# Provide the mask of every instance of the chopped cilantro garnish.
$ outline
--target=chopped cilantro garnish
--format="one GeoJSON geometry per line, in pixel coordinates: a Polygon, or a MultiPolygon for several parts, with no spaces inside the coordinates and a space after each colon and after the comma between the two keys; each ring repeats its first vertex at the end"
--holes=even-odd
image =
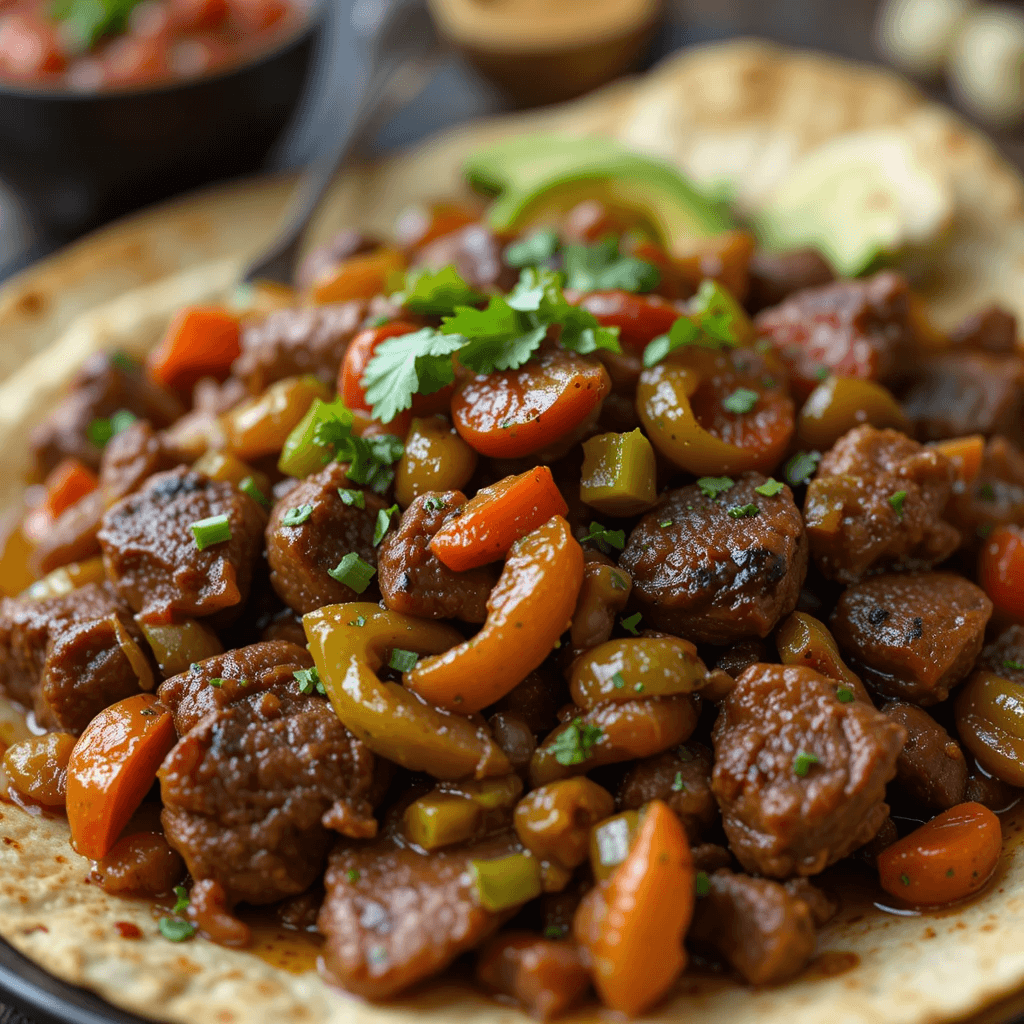
{"type": "Polygon", "coordinates": [[[360,509],[365,509],[365,494],[361,490],[355,489],[338,488],[338,493],[343,503],[347,506],[354,507],[360,509]]]}
{"type": "Polygon", "coordinates": [[[639,682],[634,685],[633,689],[636,693],[643,693],[645,688],[643,683],[639,682]]]}
{"type": "Polygon", "coordinates": [[[663,528],[667,528],[673,525],[673,521],[670,517],[670,519],[666,519],[659,522],[659,527],[663,528]]]}
{"type": "Polygon", "coordinates": [[[391,297],[409,310],[418,314],[438,316],[451,314],[457,306],[470,306],[482,301],[485,297],[467,284],[453,265],[436,271],[423,268],[412,269],[408,272],[403,290],[391,297]]]}
{"type": "Polygon", "coordinates": [[[582,291],[593,291],[614,289],[637,293],[651,291],[658,286],[661,276],[658,268],[651,263],[634,256],[620,254],[617,240],[608,238],[589,246],[581,245],[567,245],[564,250],[564,263],[567,288],[582,291]]]}
{"type": "Polygon", "coordinates": [[[727,509],[727,514],[731,517],[736,519],[748,517],[754,517],[758,515],[760,510],[756,504],[750,503],[743,505],[732,506],[727,509]]]}
{"type": "Polygon", "coordinates": [[[293,675],[299,686],[300,693],[304,695],[310,695],[316,692],[322,695],[326,695],[326,691],[315,666],[308,669],[294,670],[293,675]]]}
{"type": "Polygon", "coordinates": [[[1012,671],[1024,671],[1024,663],[1014,659],[1005,659],[1003,662],[1003,667],[1012,671]]]}
{"type": "Polygon", "coordinates": [[[843,686],[837,687],[836,695],[840,703],[849,703],[855,701],[855,695],[852,689],[843,686]]]}
{"type": "Polygon", "coordinates": [[[394,471],[391,467],[400,459],[404,451],[404,444],[397,436],[386,434],[359,438],[350,437],[339,453],[339,460],[348,460],[350,464],[346,476],[352,481],[369,487],[377,493],[384,493],[394,479],[394,471]]]}
{"type": "Polygon", "coordinates": [[[543,934],[545,938],[555,940],[563,938],[566,934],[568,930],[567,926],[561,925],[549,925],[544,928],[543,934]]]}
{"type": "Polygon", "coordinates": [[[251,475],[245,477],[239,484],[239,489],[263,507],[267,509],[271,508],[271,501],[262,491],[256,483],[251,475]]]}
{"type": "Polygon", "coordinates": [[[984,482],[978,488],[978,494],[981,499],[987,502],[991,502],[994,501],[996,496],[994,486],[989,482],[984,482]]]}
{"type": "Polygon", "coordinates": [[[390,507],[379,511],[376,520],[373,538],[373,546],[378,546],[381,542],[390,527],[392,517],[400,512],[399,506],[395,504],[390,507]]]}
{"type": "Polygon", "coordinates": [[[812,753],[801,751],[795,756],[793,763],[793,770],[796,775],[800,777],[807,777],[811,765],[820,763],[818,756],[812,753]]]}
{"type": "Polygon", "coordinates": [[[642,614],[638,612],[620,620],[621,625],[630,635],[638,636],[639,632],[636,627],[640,622],[642,618],[642,614]]]}
{"type": "Polygon", "coordinates": [[[621,672],[617,671],[611,676],[611,682],[616,689],[623,689],[626,684],[621,672]]]}
{"type": "Polygon", "coordinates": [[[976,536],[980,539],[986,539],[992,532],[994,528],[994,523],[986,523],[984,524],[980,524],[976,529],[976,536]]]}
{"type": "Polygon", "coordinates": [[[673,792],[680,792],[685,790],[685,785],[681,771],[677,771],[673,780],[671,788],[673,792]]]}
{"type": "Polygon", "coordinates": [[[355,884],[360,879],[360,873],[357,869],[351,868],[346,873],[346,878],[350,883],[355,884]]]}
{"type": "Polygon", "coordinates": [[[182,942],[192,938],[198,929],[190,922],[169,917],[161,917],[158,922],[159,931],[168,940],[174,942],[182,942]]]}
{"type": "Polygon", "coordinates": [[[910,877],[905,873],[900,874],[900,881],[902,885],[906,886],[910,886],[910,877]]]}
{"type": "Polygon", "coordinates": [[[769,478],[765,483],[755,488],[755,492],[763,496],[769,497],[774,496],[781,492],[784,488],[784,484],[778,481],[773,478],[769,478]]]}
{"type": "Polygon", "coordinates": [[[291,527],[300,525],[306,522],[311,516],[313,509],[312,504],[305,504],[287,510],[282,517],[281,522],[283,526],[291,527]]]}
{"type": "Polygon", "coordinates": [[[181,915],[186,911],[190,903],[188,891],[184,886],[175,886],[172,890],[176,898],[176,902],[171,911],[174,915],[181,915]]]}
{"type": "Polygon", "coordinates": [[[227,514],[221,514],[191,523],[190,527],[197,549],[202,551],[211,546],[228,541],[232,538],[231,525],[227,514]]]}
{"type": "Polygon", "coordinates": [[[703,871],[698,871],[695,876],[695,893],[698,898],[704,898],[710,893],[710,879],[708,874],[703,871]]]}
{"type": "Polygon", "coordinates": [[[357,552],[351,552],[344,556],[336,567],[328,571],[328,575],[337,581],[349,587],[357,593],[364,593],[377,570],[360,558],[357,552]]]}
{"type": "Polygon", "coordinates": [[[714,499],[734,486],[734,480],[726,476],[720,477],[701,477],[695,482],[705,497],[714,499]]]}
{"type": "Polygon", "coordinates": [[[623,591],[627,589],[627,584],[624,578],[619,573],[612,572],[610,575],[610,583],[613,590],[623,591]]]}
{"type": "Polygon", "coordinates": [[[389,667],[400,672],[407,672],[412,670],[418,662],[418,655],[414,652],[397,648],[393,649],[389,661],[389,667]]]}
{"type": "Polygon", "coordinates": [[[102,448],[117,434],[128,428],[136,421],[137,417],[129,411],[122,409],[112,414],[110,418],[97,418],[92,420],[86,428],[86,434],[89,441],[96,446],[102,448]]]}
{"type": "Polygon", "coordinates": [[[503,254],[504,261],[508,266],[519,268],[544,264],[554,256],[560,245],[558,233],[551,229],[542,229],[506,247],[503,254]]]}
{"type": "Polygon", "coordinates": [[[652,340],[645,349],[643,356],[643,364],[650,369],[679,347],[694,346],[713,349],[735,347],[738,343],[735,328],[738,308],[731,296],[714,281],[705,280],[689,304],[688,315],[680,318],[674,322],[668,333],[652,340]]]}
{"type": "Polygon", "coordinates": [[[349,621],[348,625],[359,628],[364,627],[366,620],[363,616],[359,615],[354,619],[349,621]]]}
{"type": "Polygon", "coordinates": [[[597,522],[590,522],[588,534],[581,539],[585,543],[590,542],[606,553],[611,548],[622,550],[625,545],[625,530],[608,530],[597,522]]]}
{"type": "Polygon", "coordinates": [[[906,490],[902,490],[894,493],[889,497],[888,502],[895,512],[898,519],[902,521],[903,517],[903,509],[907,494],[906,490]]]}
{"type": "Polygon", "coordinates": [[[578,716],[558,735],[551,748],[558,763],[564,766],[578,765],[588,760],[596,743],[602,738],[603,732],[602,728],[586,724],[578,716]]]}
{"type": "Polygon", "coordinates": [[[208,685],[210,686],[219,689],[223,687],[224,679],[220,677],[214,677],[208,680],[208,685]]]}
{"type": "Polygon", "coordinates": [[[787,462],[784,472],[790,486],[797,487],[807,483],[813,474],[821,460],[821,455],[818,451],[799,452],[787,462]]]}
{"type": "Polygon", "coordinates": [[[757,392],[746,388],[737,388],[721,402],[723,407],[728,412],[740,415],[748,413],[755,407],[760,397],[757,392]]]}
{"type": "Polygon", "coordinates": [[[441,497],[431,496],[425,499],[424,504],[424,509],[429,512],[434,512],[443,510],[446,506],[445,502],[441,497]]]}

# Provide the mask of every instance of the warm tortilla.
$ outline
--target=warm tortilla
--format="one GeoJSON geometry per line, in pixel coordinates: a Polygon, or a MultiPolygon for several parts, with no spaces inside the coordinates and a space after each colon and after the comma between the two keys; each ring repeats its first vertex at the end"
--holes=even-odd
{"type": "MultiPolygon", "coordinates": [[[[754,43],[737,43],[697,50],[667,62],[644,80],[620,85],[572,105],[465,127],[378,166],[342,176],[316,234],[344,224],[387,230],[399,208],[414,199],[457,194],[459,160],[480,143],[510,132],[542,129],[616,134],[634,146],[669,155],[699,180],[727,185],[742,209],[754,210],[769,186],[806,149],[845,131],[894,125],[922,144],[955,184],[957,203],[957,233],[928,290],[937,317],[944,325],[993,298],[1024,315],[1024,185],[983,138],[904,83],[882,72],[754,43]]],[[[159,937],[148,905],[106,897],[96,886],[81,884],[89,865],[69,850],[64,826],[4,806],[0,813],[0,934],[55,975],[93,989],[117,1005],[157,1019],[188,1024],[250,1024],[293,1021],[311,1024],[510,1024],[527,1020],[522,1014],[446,984],[386,1007],[370,1007],[327,989],[313,973],[290,975],[250,955],[197,941],[178,946],[159,937]],[[145,932],[141,940],[124,940],[113,927],[116,921],[133,921],[145,932]]],[[[757,991],[730,982],[683,978],[680,995],[647,1020],[674,1024],[832,1024],[916,1024],[961,1019],[1024,986],[1024,866],[1016,852],[1023,813],[1003,826],[1008,837],[1002,865],[987,895],[951,913],[921,917],[849,912],[823,931],[818,951],[857,955],[856,967],[828,976],[845,958],[825,958],[820,968],[782,988],[757,991]]],[[[59,341],[0,387],[0,443],[6,472],[0,503],[15,497],[26,461],[26,428],[41,417],[87,352],[114,345],[145,349],[177,305],[214,296],[231,285],[248,249],[270,230],[281,210],[282,191],[257,182],[225,197],[223,210],[209,201],[190,201],[110,230],[13,281],[0,300],[0,321],[21,352],[40,350],[50,339],[12,306],[11,296],[63,289],[60,312],[44,323],[50,327],[80,305],[74,289],[82,287],[91,301],[110,299],[78,319],[59,341]],[[168,270],[178,270],[173,219],[201,206],[207,219],[209,248],[195,245],[210,262],[113,299],[124,283],[108,288],[101,273],[65,282],[63,268],[88,267],[91,251],[114,261],[112,273],[129,274],[115,240],[137,236],[139,246],[160,245],[168,270]],[[238,217],[236,201],[248,207],[250,223],[232,228],[223,218],[238,217]],[[220,244],[229,231],[237,230],[238,251],[220,244]]]]}

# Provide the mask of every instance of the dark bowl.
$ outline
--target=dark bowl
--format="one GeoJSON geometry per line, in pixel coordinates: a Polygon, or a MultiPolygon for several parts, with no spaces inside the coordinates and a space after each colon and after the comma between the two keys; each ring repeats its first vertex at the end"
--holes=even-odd
{"type": "Polygon", "coordinates": [[[245,64],[205,77],[164,86],[121,91],[88,93],[20,88],[0,83],[0,179],[16,194],[33,229],[56,241],[66,240],[133,209],[211,181],[241,175],[260,167],[296,112],[324,32],[327,2],[312,8],[309,21],[297,33],[270,50],[259,53],[245,64]]]}

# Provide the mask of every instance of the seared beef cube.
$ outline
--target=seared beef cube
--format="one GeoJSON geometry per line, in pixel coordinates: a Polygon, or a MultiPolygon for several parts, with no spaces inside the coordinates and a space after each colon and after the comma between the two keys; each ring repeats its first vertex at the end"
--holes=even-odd
{"type": "Polygon", "coordinates": [[[968,317],[950,332],[950,341],[956,347],[971,349],[997,354],[1013,353],[1016,349],[1017,333],[1017,320],[1014,314],[996,305],[991,305],[968,317]]]}
{"type": "Polygon", "coordinates": [[[637,762],[624,778],[619,791],[619,806],[625,809],[638,809],[652,800],[661,800],[668,804],[681,820],[691,845],[699,844],[713,829],[719,818],[718,809],[711,788],[712,755],[710,750],[699,743],[692,743],[637,762]]]}
{"type": "Polygon", "coordinates": [[[422,618],[457,619],[472,623],[483,623],[487,616],[486,601],[498,577],[492,568],[486,567],[466,572],[455,572],[441,563],[429,548],[430,541],[452,511],[463,505],[467,499],[460,491],[426,493],[418,497],[403,514],[398,529],[388,533],[380,547],[379,558],[379,583],[386,608],[422,618]]]}
{"type": "Polygon", "coordinates": [[[377,551],[373,539],[378,513],[387,506],[379,496],[369,491],[363,491],[363,508],[344,502],[338,490],[351,490],[355,486],[346,478],[347,464],[334,462],[293,488],[274,505],[266,529],[267,556],[271,569],[271,583],[278,596],[298,614],[304,615],[324,605],[357,600],[376,600],[376,583],[362,595],[328,575],[348,553],[356,552],[363,561],[376,567],[377,551]],[[290,519],[301,520],[289,525],[290,519]]]}
{"type": "Polygon", "coordinates": [[[368,845],[339,844],[332,853],[325,878],[327,894],[317,924],[325,939],[321,972],[328,982],[370,999],[385,999],[442,970],[460,954],[474,947],[509,917],[509,912],[496,913],[483,908],[478,900],[469,867],[471,861],[497,859],[521,850],[513,837],[505,834],[471,844],[446,847],[424,854],[399,844],[390,836],[368,845]]]}
{"type": "Polygon", "coordinates": [[[895,776],[896,760],[906,738],[905,729],[865,703],[839,701],[835,682],[804,666],[753,665],[740,678],[722,706],[713,733],[715,756],[712,787],[722,812],[724,828],[733,853],[747,871],[775,878],[817,874],[873,837],[889,813],[884,801],[886,784],[895,776]]]}
{"type": "Polygon", "coordinates": [[[139,420],[113,437],[104,450],[100,466],[99,483],[109,504],[136,491],[154,474],[174,468],[176,464],[163,448],[160,437],[148,421],[139,420]]]}
{"type": "Polygon", "coordinates": [[[1002,434],[1019,443],[1024,442],[1024,359],[1016,355],[1000,355],[981,352],[950,352],[936,356],[927,361],[916,371],[913,385],[903,397],[903,408],[914,427],[915,436],[922,441],[932,441],[975,433],[987,435],[1002,434]]]}
{"type": "Polygon", "coordinates": [[[868,573],[890,570],[927,569],[945,560],[959,546],[960,533],[942,517],[951,493],[956,470],[948,458],[891,429],[879,430],[865,425],[849,431],[826,453],[806,494],[804,513],[812,553],[823,576],[843,582],[855,582],[868,573]]]}
{"type": "Polygon", "coordinates": [[[518,270],[506,266],[502,259],[504,243],[490,228],[483,224],[472,224],[436,239],[421,248],[415,257],[414,266],[438,270],[452,265],[471,288],[487,291],[508,291],[515,285],[519,275],[518,270]]]}
{"type": "Polygon", "coordinates": [[[127,607],[107,584],[89,584],[64,595],[40,601],[21,598],[0,601],[0,690],[22,706],[33,709],[40,726],[79,734],[94,716],[112,703],[139,692],[139,681],[135,671],[120,645],[120,633],[140,643],[143,638],[127,607]]]}
{"type": "Polygon", "coordinates": [[[755,491],[766,479],[757,473],[746,473],[716,498],[709,498],[697,483],[669,492],[662,506],[644,516],[631,533],[620,561],[633,579],[633,596],[639,603],[646,625],[696,641],[723,644],[747,638],[767,636],[780,620],[794,610],[806,572],[808,557],[802,519],[788,487],[768,498],[755,491]]]}
{"type": "Polygon", "coordinates": [[[168,841],[182,855],[194,879],[216,882],[223,888],[229,907],[240,901],[263,905],[304,891],[320,877],[332,840],[332,829],[351,836],[369,837],[377,831],[370,804],[374,769],[374,757],[342,724],[327,701],[293,673],[311,666],[310,656],[301,648],[283,641],[253,645],[206,661],[161,685],[160,695],[172,709],[181,738],[159,771],[163,804],[162,820],[168,841]]]}
{"type": "Polygon", "coordinates": [[[985,629],[994,607],[982,589],[959,575],[933,572],[878,576],[849,587],[841,597],[831,619],[831,631],[853,667],[867,685],[887,697],[907,701],[923,707],[945,700],[952,688],[969,673],[982,647],[985,629]]]}
{"type": "Polygon", "coordinates": [[[776,253],[758,250],[753,253],[749,269],[749,292],[745,303],[748,310],[755,314],[766,308],[778,305],[795,292],[828,284],[835,278],[829,265],[815,249],[801,249],[776,253]]]}
{"type": "Polygon", "coordinates": [[[33,430],[30,439],[36,473],[42,478],[65,458],[74,457],[93,470],[99,468],[102,451],[89,437],[89,426],[96,420],[108,419],[115,413],[124,410],[159,427],[167,426],[185,411],[177,396],[155,384],[148,378],[142,366],[120,353],[112,354],[100,352],[89,357],[72,382],[69,393],[44,422],[33,430]]]}
{"type": "Polygon", "coordinates": [[[790,369],[794,391],[799,398],[805,398],[827,373],[888,384],[899,378],[907,369],[912,357],[913,333],[910,315],[908,283],[903,276],[891,271],[884,271],[864,280],[844,280],[796,292],[780,304],[759,314],[754,321],[758,337],[767,340],[790,369]]]}
{"type": "Polygon", "coordinates": [[[975,667],[994,673],[1013,682],[1024,685],[1024,625],[1012,625],[1001,632],[992,643],[986,645],[979,656],[975,667]]]}
{"type": "Polygon", "coordinates": [[[758,639],[751,639],[734,644],[723,652],[715,664],[715,668],[725,672],[734,678],[738,678],[750,665],[760,662],[771,662],[773,658],[773,651],[765,641],[758,639]]]}
{"type": "Polygon", "coordinates": [[[804,968],[814,952],[816,936],[813,915],[807,902],[791,894],[778,882],[720,870],[709,876],[709,891],[696,901],[693,920],[688,934],[690,939],[711,946],[748,983],[758,985],[774,984],[792,978],[804,968]]]}
{"type": "Polygon", "coordinates": [[[277,310],[271,313],[262,321],[244,328],[241,337],[241,352],[232,367],[233,375],[242,379],[251,394],[259,395],[271,384],[284,378],[306,374],[313,374],[330,386],[334,386],[348,345],[363,323],[367,310],[367,303],[361,300],[344,303],[277,310]]]}
{"type": "Polygon", "coordinates": [[[265,514],[257,503],[229,482],[214,481],[202,474],[183,467],[151,477],[142,490],[113,505],[105,515],[99,535],[107,575],[121,595],[144,620],[164,624],[175,615],[201,617],[241,607],[248,595],[254,565],[261,551],[265,514]],[[191,528],[197,522],[218,516],[227,516],[231,538],[200,549],[191,528]]]}
{"type": "Polygon", "coordinates": [[[963,802],[968,774],[967,761],[959,745],[931,715],[915,705],[899,701],[889,701],[881,709],[885,715],[902,725],[907,730],[908,738],[897,761],[897,782],[904,793],[916,803],[942,811],[963,802]]]}

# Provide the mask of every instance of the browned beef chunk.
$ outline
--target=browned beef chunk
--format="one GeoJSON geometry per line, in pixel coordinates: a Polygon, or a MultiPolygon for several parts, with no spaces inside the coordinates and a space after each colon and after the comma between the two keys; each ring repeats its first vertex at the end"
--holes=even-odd
{"type": "Polygon", "coordinates": [[[909,306],[909,288],[905,277],[890,271],[884,271],[864,280],[844,280],[796,292],[780,304],[759,314],[755,321],[758,337],[769,341],[791,371],[793,388],[798,397],[806,397],[825,373],[888,383],[899,377],[908,367],[912,352],[913,338],[909,306]]]}
{"type": "Polygon", "coordinates": [[[972,770],[968,778],[965,790],[964,800],[980,803],[998,813],[1008,810],[1017,804],[1024,794],[1024,790],[1013,786],[983,771],[976,762],[972,762],[972,770]]]}
{"type": "Polygon", "coordinates": [[[656,798],[667,803],[681,820],[691,845],[700,843],[714,827],[719,817],[717,805],[711,789],[712,752],[699,743],[694,742],[635,763],[624,778],[619,791],[619,803],[622,808],[637,809],[656,798]]]}
{"type": "Polygon", "coordinates": [[[819,927],[824,925],[835,915],[838,909],[838,903],[832,897],[812,883],[805,877],[796,877],[783,882],[783,887],[790,896],[803,900],[808,906],[811,911],[813,922],[819,927]]]}
{"type": "Polygon", "coordinates": [[[301,617],[290,609],[286,609],[275,616],[261,629],[261,639],[265,641],[284,640],[303,646],[307,643],[301,617]]]}
{"type": "Polygon", "coordinates": [[[1014,314],[996,305],[991,305],[968,317],[950,332],[950,340],[954,346],[999,354],[1012,353],[1016,350],[1017,330],[1017,321],[1014,314]]]}
{"type": "Polygon", "coordinates": [[[379,496],[369,491],[362,491],[364,508],[345,504],[338,490],[352,490],[354,485],[346,478],[347,465],[335,462],[302,481],[274,505],[266,529],[267,556],[271,569],[271,583],[278,596],[298,614],[303,615],[327,604],[359,600],[376,600],[376,580],[362,596],[328,575],[348,553],[355,552],[367,563],[377,566],[377,551],[373,539],[378,513],[387,506],[379,496]],[[290,519],[303,520],[288,526],[290,519]]]}
{"type": "Polygon", "coordinates": [[[1024,625],[1013,625],[1002,631],[992,643],[986,645],[979,656],[976,665],[977,669],[985,669],[1011,681],[1024,685],[1024,625]]]}
{"type": "Polygon", "coordinates": [[[931,715],[915,705],[899,701],[889,701],[882,708],[883,713],[906,728],[908,738],[897,762],[897,781],[904,793],[914,801],[927,807],[943,810],[963,802],[968,773],[967,761],[959,745],[931,715]]]}
{"type": "Polygon", "coordinates": [[[307,290],[326,273],[350,257],[371,251],[381,244],[378,239],[352,228],[346,228],[337,233],[327,242],[311,250],[302,260],[295,275],[296,284],[300,290],[307,290]]]}
{"type": "Polygon", "coordinates": [[[720,869],[733,866],[734,862],[732,855],[725,847],[715,843],[701,843],[691,848],[691,853],[695,871],[702,871],[709,874],[720,869]]]}
{"type": "Polygon", "coordinates": [[[815,946],[815,925],[811,909],[803,899],[792,895],[778,882],[720,870],[709,876],[709,892],[696,901],[693,920],[688,934],[690,939],[712,947],[748,983],[758,985],[773,984],[789,979],[801,971],[813,954],[815,946]]]}
{"type": "Polygon", "coordinates": [[[975,433],[1004,435],[1019,443],[1024,442],[1024,359],[1016,355],[1002,355],[973,351],[943,353],[928,360],[915,371],[913,385],[903,397],[903,409],[913,424],[915,436],[923,442],[975,433]]]}
{"type": "Polygon", "coordinates": [[[806,494],[804,513],[811,549],[819,569],[827,578],[853,583],[869,572],[930,568],[946,559],[959,546],[960,534],[942,515],[951,493],[956,470],[946,457],[893,430],[879,430],[865,425],[849,431],[826,453],[806,494]]]}
{"type": "Polygon", "coordinates": [[[760,662],[772,662],[773,658],[773,652],[765,641],[758,639],[752,639],[735,644],[724,651],[715,664],[715,668],[723,671],[734,678],[738,678],[750,665],[760,662]]]}
{"type": "Polygon", "coordinates": [[[383,541],[379,554],[379,582],[384,602],[389,609],[423,618],[446,619],[454,618],[473,623],[483,623],[487,616],[486,602],[498,575],[489,567],[464,572],[454,572],[442,564],[430,550],[429,543],[450,513],[465,503],[466,498],[460,491],[426,493],[418,497],[403,514],[398,529],[390,532],[383,541]]]}
{"type": "Polygon", "coordinates": [[[834,278],[831,268],[815,249],[801,249],[778,253],[756,250],[752,256],[749,269],[750,285],[745,305],[753,313],[777,305],[796,292],[829,284],[834,278]]]}
{"type": "Polygon", "coordinates": [[[317,924],[325,939],[321,972],[328,982],[370,999],[384,999],[437,972],[495,930],[508,915],[488,911],[479,904],[468,868],[471,861],[496,859],[522,848],[507,834],[466,845],[444,847],[425,855],[401,846],[390,836],[370,845],[338,844],[332,853],[325,878],[327,894],[317,924]]]}
{"type": "Polygon", "coordinates": [[[320,875],[332,840],[330,828],[355,836],[373,836],[376,828],[368,798],[373,784],[374,756],[343,727],[328,702],[314,692],[305,694],[294,672],[312,664],[306,650],[285,642],[259,643],[206,661],[161,685],[160,696],[171,705],[178,731],[184,733],[160,769],[164,830],[171,845],[181,853],[194,879],[214,881],[222,887],[229,906],[241,901],[263,905],[306,890],[320,875]]]}
{"type": "Polygon", "coordinates": [[[257,503],[228,482],[214,481],[202,474],[183,467],[151,477],[142,490],[115,503],[105,515],[99,535],[107,575],[123,598],[146,620],[164,623],[175,615],[201,617],[240,607],[247,598],[255,563],[261,551],[265,514],[257,503]],[[196,522],[226,514],[232,532],[229,539],[200,550],[190,527],[196,522]]]}
{"type": "Polygon", "coordinates": [[[251,394],[260,394],[272,383],[287,377],[309,374],[317,376],[326,384],[333,386],[349,343],[362,324],[366,314],[366,302],[361,301],[278,310],[271,313],[261,322],[244,328],[241,338],[241,353],[233,365],[232,373],[243,380],[251,394]]]}
{"type": "Polygon", "coordinates": [[[477,978],[488,988],[514,999],[536,1019],[548,1020],[566,1011],[586,992],[590,985],[590,973],[575,943],[542,938],[530,933],[507,932],[494,937],[481,949],[477,963],[477,978]]]}
{"type": "Polygon", "coordinates": [[[472,224],[439,238],[425,245],[416,255],[414,265],[435,270],[454,265],[459,274],[472,287],[478,289],[508,291],[518,279],[518,271],[505,265],[502,260],[503,242],[484,224],[472,224]]]}
{"type": "Polygon", "coordinates": [[[104,449],[101,460],[98,489],[86,495],[63,513],[45,533],[34,553],[34,565],[40,575],[74,561],[80,561],[100,554],[98,535],[104,513],[110,504],[141,487],[147,478],[157,472],[172,468],[175,462],[165,454],[158,435],[147,421],[139,420],[113,437],[104,449]]]}
{"type": "Polygon", "coordinates": [[[977,548],[994,527],[1012,524],[1024,525],[1024,451],[1016,444],[1001,435],[989,439],[986,443],[979,474],[971,486],[962,490],[955,490],[944,515],[960,532],[965,546],[977,548]]]}
{"type": "Polygon", "coordinates": [[[886,696],[924,706],[945,700],[953,686],[969,673],[982,647],[985,629],[994,606],[981,589],[960,575],[934,572],[878,576],[851,586],[843,593],[832,616],[830,628],[853,668],[868,685],[886,696]]]}
{"type": "Polygon", "coordinates": [[[150,382],[141,365],[120,354],[97,353],[87,359],[73,381],[69,393],[42,424],[33,431],[30,440],[37,475],[44,476],[66,457],[75,457],[93,470],[99,467],[102,450],[88,438],[88,429],[94,420],[110,418],[114,413],[125,410],[160,427],[167,426],[185,411],[176,395],[150,382]]]}
{"type": "Polygon", "coordinates": [[[115,619],[123,632],[138,642],[143,638],[129,610],[108,584],[89,584],[67,594],[45,600],[5,599],[0,603],[0,690],[20,704],[34,710],[38,722],[46,728],[78,733],[104,708],[139,691],[139,679],[121,648],[115,619]]]}
{"type": "Polygon", "coordinates": [[[639,601],[645,624],[696,641],[724,644],[746,638],[766,636],[784,616],[795,608],[806,572],[808,557],[802,519],[788,488],[769,498],[755,492],[766,480],[758,473],[745,473],[718,499],[707,498],[696,483],[670,492],[660,508],[644,516],[631,533],[620,562],[633,577],[633,597],[639,601]],[[758,509],[756,516],[743,513],[751,505],[758,509]]]}
{"type": "Polygon", "coordinates": [[[755,665],[746,671],[723,703],[714,730],[715,761],[711,785],[723,815],[723,823],[733,853],[747,871],[776,878],[816,874],[872,838],[887,815],[884,785],[894,777],[897,757],[907,736],[904,728],[862,702],[841,703],[837,698],[835,682],[804,666],[755,665]]]}

